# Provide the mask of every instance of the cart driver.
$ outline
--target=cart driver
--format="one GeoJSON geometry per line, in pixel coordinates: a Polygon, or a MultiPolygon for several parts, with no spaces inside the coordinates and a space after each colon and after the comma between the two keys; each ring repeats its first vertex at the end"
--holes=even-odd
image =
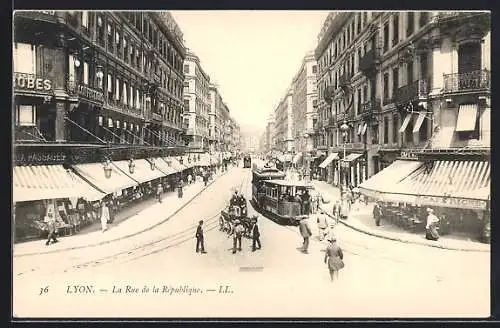
{"type": "Polygon", "coordinates": [[[237,189],[236,191],[235,189],[234,193],[231,198],[230,202],[230,206],[238,206],[239,201],[239,197],[237,189]]]}

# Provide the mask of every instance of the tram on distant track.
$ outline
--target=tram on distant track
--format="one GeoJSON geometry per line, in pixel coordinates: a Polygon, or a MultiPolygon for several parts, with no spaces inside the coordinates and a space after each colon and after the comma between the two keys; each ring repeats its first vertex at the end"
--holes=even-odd
{"type": "Polygon", "coordinates": [[[250,155],[245,155],[243,159],[243,167],[246,168],[251,168],[251,166],[252,160],[250,155]]]}

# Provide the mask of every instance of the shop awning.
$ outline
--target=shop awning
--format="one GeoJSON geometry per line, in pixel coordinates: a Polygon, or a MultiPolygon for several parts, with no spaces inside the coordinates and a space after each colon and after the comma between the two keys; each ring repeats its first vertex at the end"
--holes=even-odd
{"type": "MultiPolygon", "coordinates": [[[[181,164],[179,160],[175,157],[165,157],[166,162],[170,161],[172,166],[176,172],[180,172],[184,171],[187,167],[185,165],[181,164]]],[[[185,161],[186,159],[182,160],[185,161]]]]}
{"type": "Polygon", "coordinates": [[[477,113],[478,109],[476,104],[468,104],[464,105],[460,105],[459,108],[456,126],[456,132],[469,131],[474,131],[476,125],[477,113]]]}
{"type": "Polygon", "coordinates": [[[292,162],[293,164],[297,164],[298,162],[301,158],[303,154],[301,153],[303,152],[300,152],[296,154],[293,158],[292,162]]]}
{"type": "Polygon", "coordinates": [[[47,199],[70,198],[82,197],[90,201],[98,200],[104,197],[105,194],[95,189],[70,170],[66,170],[62,165],[40,165],[38,166],[15,166],[13,169],[13,201],[15,202],[47,199]]]}
{"type": "Polygon", "coordinates": [[[326,168],[332,161],[337,159],[339,158],[338,153],[330,153],[327,158],[318,166],[321,168],[326,168]]]}
{"type": "Polygon", "coordinates": [[[346,157],[341,160],[344,162],[351,162],[357,159],[363,155],[363,154],[356,153],[352,153],[346,156],[346,157]]]}
{"type": "Polygon", "coordinates": [[[404,133],[408,125],[412,115],[410,112],[409,114],[407,114],[401,126],[399,131],[400,133],[404,133]]]}
{"type": "Polygon", "coordinates": [[[411,203],[423,206],[432,206],[477,209],[485,209],[490,198],[490,163],[486,161],[437,161],[425,166],[423,162],[399,160],[358,186],[362,194],[385,201],[402,202],[411,203]]]}
{"type": "Polygon", "coordinates": [[[484,209],[487,205],[490,195],[488,191],[490,188],[490,163],[486,161],[434,161],[432,167],[421,167],[399,183],[398,186],[401,190],[418,195],[418,201],[420,205],[449,207],[479,209],[484,209]]]}
{"type": "Polygon", "coordinates": [[[412,200],[408,202],[416,202],[416,197],[411,198],[401,193],[401,190],[398,190],[396,186],[400,181],[407,177],[413,172],[422,166],[424,162],[415,161],[397,160],[390,165],[363,182],[358,187],[361,193],[370,197],[376,198],[381,200],[398,202],[403,200],[401,199],[412,200]]]}
{"type": "Polygon", "coordinates": [[[155,163],[158,169],[166,176],[176,173],[176,171],[172,166],[170,162],[170,166],[162,157],[158,157],[156,158],[155,159],[155,163]]]}
{"type": "Polygon", "coordinates": [[[451,146],[453,139],[455,131],[455,127],[441,127],[440,129],[435,135],[432,139],[432,147],[435,148],[448,148],[451,146]]]}
{"type": "Polygon", "coordinates": [[[135,180],[141,183],[149,182],[150,181],[166,176],[161,170],[156,167],[157,163],[154,160],[154,166],[151,165],[150,162],[145,159],[136,159],[134,161],[135,167],[133,173],[130,172],[129,167],[129,161],[118,161],[113,163],[120,169],[135,180]]]}
{"type": "Polygon", "coordinates": [[[425,117],[425,113],[419,113],[418,117],[414,126],[412,132],[415,133],[419,132],[420,129],[426,116],[425,117]]]}
{"type": "Polygon", "coordinates": [[[103,163],[89,163],[87,164],[82,164],[74,165],[73,167],[80,176],[108,194],[114,193],[139,184],[140,183],[118,169],[115,165],[111,164],[110,168],[111,170],[111,174],[109,178],[106,178],[103,163]]]}

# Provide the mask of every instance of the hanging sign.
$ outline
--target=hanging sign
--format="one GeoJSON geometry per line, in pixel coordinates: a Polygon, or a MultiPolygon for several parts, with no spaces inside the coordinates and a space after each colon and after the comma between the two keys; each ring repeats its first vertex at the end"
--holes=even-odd
{"type": "Polygon", "coordinates": [[[36,76],[37,75],[24,73],[15,72],[14,74],[13,81],[14,89],[30,90],[47,92],[52,90],[52,81],[48,79],[44,79],[36,76]]]}

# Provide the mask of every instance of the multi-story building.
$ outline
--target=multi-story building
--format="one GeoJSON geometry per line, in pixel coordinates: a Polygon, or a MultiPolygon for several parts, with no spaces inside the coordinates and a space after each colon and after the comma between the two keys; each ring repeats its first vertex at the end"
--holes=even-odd
{"type": "MultiPolygon", "coordinates": [[[[429,206],[451,206],[472,209],[485,208],[489,198],[489,189],[490,105],[490,12],[409,12],[338,12],[330,14],[320,35],[315,55],[318,62],[318,85],[319,93],[317,133],[317,146],[329,151],[329,155],[322,164],[327,167],[327,179],[335,184],[356,186],[398,159],[410,157],[427,165],[412,178],[404,178],[401,172],[393,174],[406,181],[412,180],[414,185],[404,192],[399,192],[401,201],[412,192],[427,193],[426,197],[418,196],[418,203],[429,206]],[[460,195],[442,197],[444,191],[435,188],[446,186],[445,195],[453,195],[452,189],[460,190],[460,195]],[[464,196],[475,192],[477,200],[472,200],[464,196]],[[433,172],[433,179],[441,179],[432,183],[427,172],[433,172]],[[457,199],[448,202],[449,197],[457,199]]],[[[389,186],[389,179],[378,185],[389,186]]],[[[412,204],[415,195],[406,197],[412,204]]]]}
{"type": "Polygon", "coordinates": [[[273,111],[269,116],[267,121],[265,133],[265,148],[266,152],[270,152],[276,150],[275,126],[274,113],[273,111]]]}
{"type": "Polygon", "coordinates": [[[262,138],[260,137],[255,136],[254,134],[250,133],[246,132],[248,133],[244,133],[241,137],[241,150],[245,152],[257,152],[260,146],[260,143],[262,138]]]}
{"type": "Polygon", "coordinates": [[[316,61],[314,57],[314,52],[309,52],[303,59],[299,70],[293,80],[293,92],[292,101],[294,149],[296,153],[292,161],[296,165],[302,162],[302,166],[307,173],[309,172],[310,162],[314,149],[314,143],[313,139],[314,135],[313,122],[316,117],[315,107],[317,100],[317,95],[316,78],[317,68],[316,61]]]}
{"type": "MultiPolygon", "coordinates": [[[[329,165],[329,179],[338,184],[343,171],[349,183],[355,185],[389,165],[403,149],[444,146],[450,147],[480,144],[486,142],[488,133],[477,133],[466,136],[462,133],[453,134],[450,141],[450,122],[455,122],[459,111],[454,112],[443,109],[443,103],[456,104],[448,95],[462,94],[476,95],[478,91],[489,93],[489,49],[488,13],[396,12],[338,12],[328,17],[316,51],[319,69],[318,84],[320,96],[319,106],[318,147],[329,147],[333,165],[329,165]],[[345,119],[348,126],[345,137],[349,167],[340,171],[340,163],[337,159],[342,156],[344,143],[341,126],[345,119]],[[464,43],[463,34],[475,38],[464,43]],[[469,89],[459,85],[469,83],[469,77],[472,85],[469,89]],[[441,133],[432,133],[439,125],[441,133]],[[459,23],[464,23],[464,27],[458,28],[459,23]]],[[[489,116],[481,111],[479,117],[486,122],[489,116]]],[[[480,123],[484,132],[488,124],[480,123]]]]}
{"type": "Polygon", "coordinates": [[[287,91],[284,97],[280,101],[278,105],[275,110],[275,139],[277,150],[290,156],[295,151],[294,144],[293,111],[293,85],[287,91]]]}
{"type": "Polygon", "coordinates": [[[139,144],[156,146],[179,145],[182,141],[182,83],[184,78],[182,64],[185,54],[181,32],[168,12],[54,11],[15,11],[14,18],[13,59],[14,63],[14,143],[30,142],[139,144]]]}
{"type": "Polygon", "coordinates": [[[210,94],[210,77],[206,74],[201,65],[199,57],[194,53],[188,49],[184,63],[184,73],[186,77],[184,84],[184,113],[183,118],[187,124],[186,134],[188,141],[188,147],[190,150],[205,151],[209,150],[210,131],[209,127],[210,123],[210,109],[211,105],[210,94]]]}
{"type": "Polygon", "coordinates": [[[230,116],[229,109],[224,102],[217,85],[212,83],[210,86],[210,114],[209,137],[212,152],[227,151],[227,146],[229,141],[230,135],[228,130],[230,126],[229,121],[230,116]]]}
{"type": "Polygon", "coordinates": [[[241,147],[240,132],[240,127],[232,116],[229,118],[229,122],[228,145],[228,151],[234,154],[238,152],[240,152],[239,151],[241,147]]]}

